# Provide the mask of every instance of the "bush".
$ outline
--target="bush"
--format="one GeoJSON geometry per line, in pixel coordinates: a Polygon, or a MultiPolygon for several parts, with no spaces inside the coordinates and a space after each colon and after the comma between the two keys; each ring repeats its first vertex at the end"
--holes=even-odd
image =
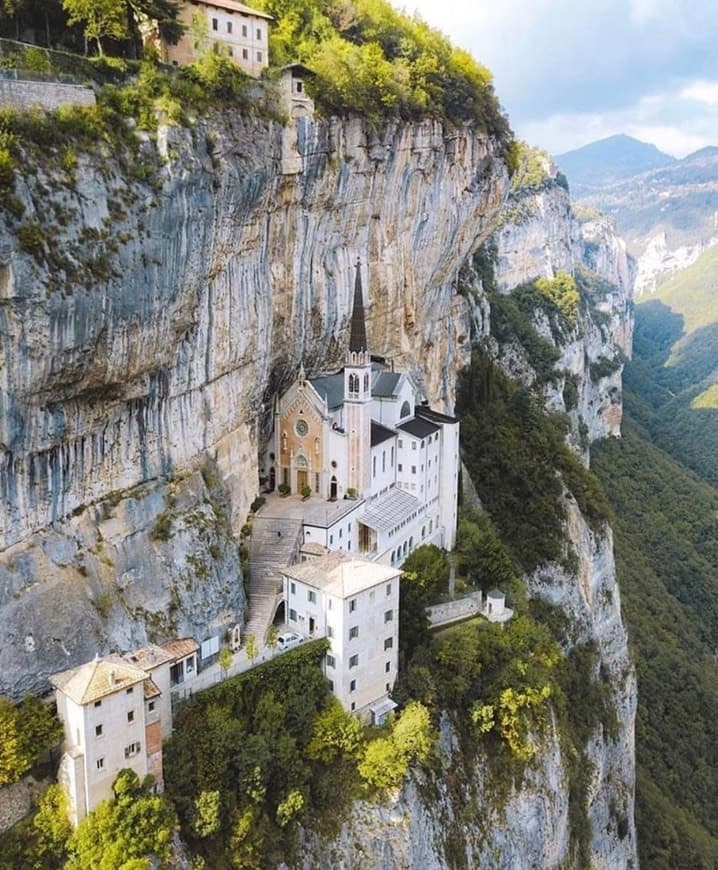
{"type": "Polygon", "coordinates": [[[306,484],[302,486],[300,491],[303,498],[308,498],[312,495],[312,490],[310,486],[306,484]]]}
{"type": "Polygon", "coordinates": [[[18,243],[20,248],[23,252],[32,256],[37,260],[43,260],[45,251],[44,246],[44,237],[42,229],[40,225],[37,221],[28,221],[20,226],[17,232],[18,243]]]}
{"type": "Polygon", "coordinates": [[[283,495],[288,495],[291,491],[291,489],[289,485],[285,483],[281,483],[278,487],[278,491],[283,495]]]}

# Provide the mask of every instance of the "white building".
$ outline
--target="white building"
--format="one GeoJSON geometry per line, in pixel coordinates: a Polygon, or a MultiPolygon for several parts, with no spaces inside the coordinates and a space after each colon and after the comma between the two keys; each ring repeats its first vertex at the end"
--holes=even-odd
{"type": "Polygon", "coordinates": [[[153,775],[157,791],[163,790],[162,743],[172,732],[171,690],[196,674],[197,643],[185,638],[162,647],[152,644],[124,656],[112,655],[96,659],[79,667],[53,675],[49,680],[55,689],[58,715],[64,727],[63,753],[58,777],[68,793],[70,821],[76,825],[101,802],[113,796],[112,785],[120,769],[131,768],[142,779],[148,774],[153,775]],[[178,666],[182,675],[178,683],[178,666]]]}
{"type": "Polygon", "coordinates": [[[303,542],[354,552],[389,565],[400,565],[411,550],[429,542],[452,550],[456,537],[459,457],[459,424],[457,419],[438,412],[419,402],[417,389],[409,374],[393,371],[371,360],[367,341],[360,267],[357,263],[350,339],[345,365],[339,372],[307,379],[302,368],[296,382],[276,401],[273,432],[259,463],[270,491],[279,486],[300,493],[305,487],[315,496],[334,502],[346,500],[344,509],[326,510],[326,521],[316,509],[307,510],[303,542]]]}
{"type": "Polygon", "coordinates": [[[305,635],[328,638],[330,645],[325,661],[325,671],[332,691],[347,710],[373,714],[375,721],[396,705],[388,699],[397,676],[398,658],[399,592],[400,570],[338,551],[282,569],[288,626],[305,635]]]}
{"type": "Polygon", "coordinates": [[[187,28],[176,44],[172,44],[161,38],[156,38],[162,60],[173,65],[189,65],[199,58],[202,49],[210,47],[231,60],[248,74],[257,77],[269,64],[269,29],[272,16],[233,0],[184,0],[180,5],[179,20],[187,28]]]}

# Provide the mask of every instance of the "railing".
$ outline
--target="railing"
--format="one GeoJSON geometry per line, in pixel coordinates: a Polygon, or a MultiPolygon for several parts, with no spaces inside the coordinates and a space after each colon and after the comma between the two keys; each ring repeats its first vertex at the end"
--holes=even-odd
{"type": "Polygon", "coordinates": [[[0,81],[4,80],[9,81],[25,81],[45,83],[56,83],[72,85],[84,85],[84,82],[76,76],[64,73],[43,72],[31,70],[11,68],[0,68],[0,81]]]}

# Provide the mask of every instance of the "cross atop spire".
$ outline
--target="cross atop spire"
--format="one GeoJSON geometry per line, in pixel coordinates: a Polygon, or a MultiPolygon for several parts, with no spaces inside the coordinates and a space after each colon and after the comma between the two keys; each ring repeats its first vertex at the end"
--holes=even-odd
{"type": "Polygon", "coordinates": [[[368,351],[362,286],[361,277],[361,263],[357,258],[353,305],[349,346],[349,351],[361,353],[368,351]]]}

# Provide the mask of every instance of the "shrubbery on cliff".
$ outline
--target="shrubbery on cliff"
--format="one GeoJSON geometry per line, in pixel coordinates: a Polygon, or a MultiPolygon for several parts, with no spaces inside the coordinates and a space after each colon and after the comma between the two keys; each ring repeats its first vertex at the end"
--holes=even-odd
{"type": "Polygon", "coordinates": [[[317,73],[311,89],[318,107],[327,114],[359,113],[374,120],[390,117],[412,119],[433,116],[459,124],[466,122],[477,124],[502,141],[509,141],[511,131],[493,90],[491,73],[466,52],[454,47],[442,34],[416,17],[399,12],[384,0],[264,0],[259,5],[276,19],[269,39],[272,64],[278,66],[299,60],[309,65],[317,73]]]}

